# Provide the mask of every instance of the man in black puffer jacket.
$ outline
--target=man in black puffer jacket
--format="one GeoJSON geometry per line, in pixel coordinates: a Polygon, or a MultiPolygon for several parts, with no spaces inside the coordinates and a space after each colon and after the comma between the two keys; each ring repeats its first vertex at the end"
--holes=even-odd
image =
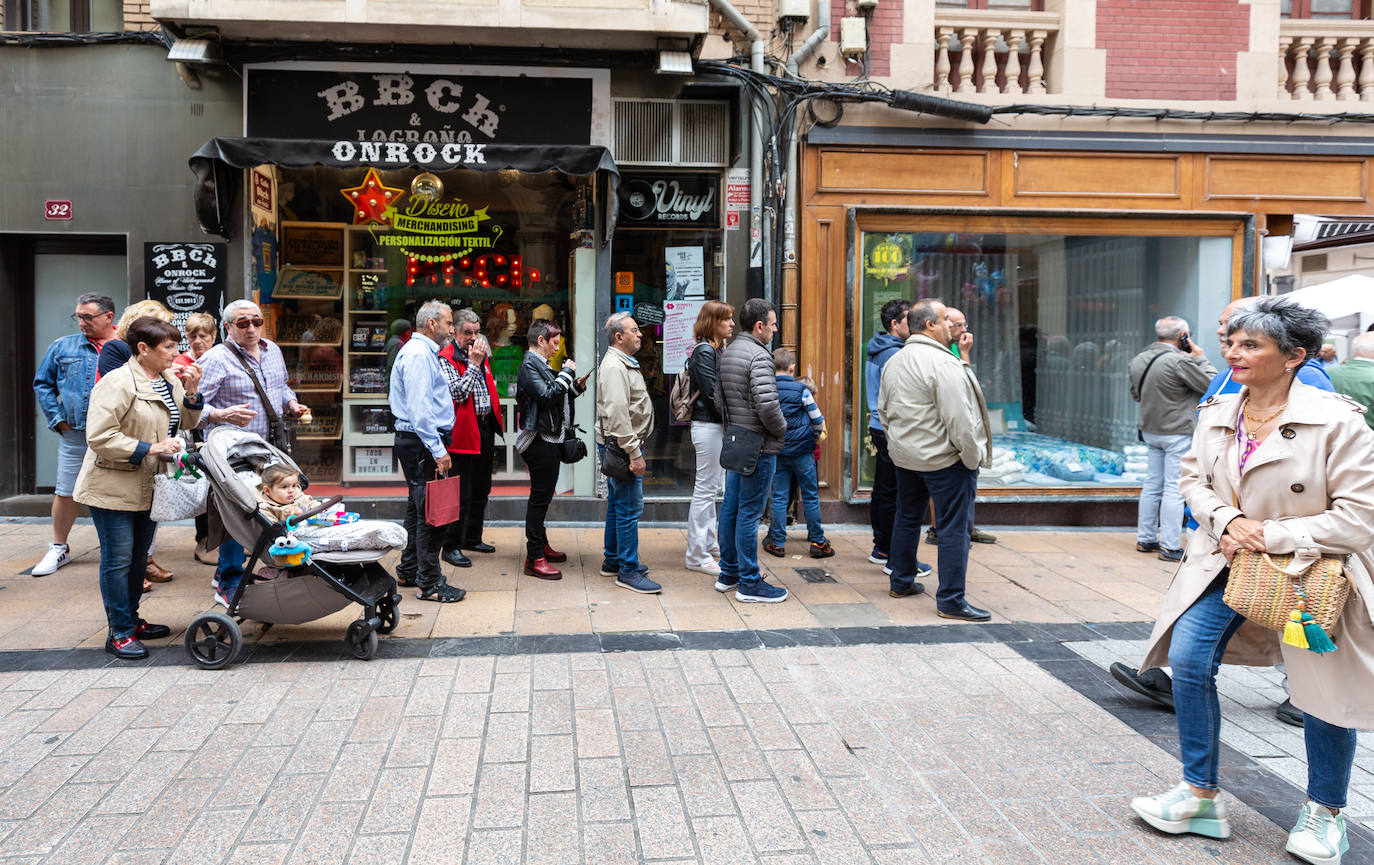
{"type": "Polygon", "coordinates": [[[727,470],[724,499],[720,514],[719,541],[721,549],[720,574],[715,588],[722,593],[736,588],[736,601],[745,602],[777,603],[787,600],[787,589],[767,584],[761,577],[758,561],[758,525],[769,500],[777,456],[782,450],[787,424],[780,406],[772,355],[768,346],[778,326],[774,305],[760,298],[751,298],[741,308],[741,333],[722,353],[717,394],[724,407],[726,445],[728,449],[733,426],[763,434],[763,443],[754,473],[746,476],[727,470]]]}

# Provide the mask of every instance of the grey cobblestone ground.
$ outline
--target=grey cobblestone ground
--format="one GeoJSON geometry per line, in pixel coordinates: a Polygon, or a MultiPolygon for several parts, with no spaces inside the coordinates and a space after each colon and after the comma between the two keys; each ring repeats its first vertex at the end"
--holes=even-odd
{"type": "MultiPolygon", "coordinates": [[[[1162,749],[1005,644],[948,644],[375,660],[366,662],[260,663],[210,673],[182,666],[0,674],[0,863],[272,863],[626,865],[633,863],[831,865],[942,862],[1169,863],[1282,861],[1283,830],[1234,799],[1235,838],[1227,842],[1161,836],[1138,823],[1125,807],[1129,796],[1173,784],[1178,766],[1162,749]]],[[[1083,649],[1106,661],[1131,652],[1132,645],[1102,642],[1083,649]]],[[[1273,695],[1264,689],[1247,703],[1227,703],[1230,714],[1273,695]]],[[[1232,728],[1259,740],[1266,732],[1237,721],[1232,728]]]]}

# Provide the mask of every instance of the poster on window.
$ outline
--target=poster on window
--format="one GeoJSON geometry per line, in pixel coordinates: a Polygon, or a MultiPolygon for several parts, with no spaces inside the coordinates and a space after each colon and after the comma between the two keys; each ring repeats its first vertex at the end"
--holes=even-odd
{"type": "Polygon", "coordinates": [[[665,300],[670,301],[705,297],[704,249],[700,245],[687,247],[665,247],[666,273],[666,291],[665,300]]]}
{"type": "MultiPolygon", "coordinates": [[[[227,243],[176,242],[170,243],[145,242],[145,297],[160,302],[173,313],[172,323],[184,333],[186,319],[191,313],[204,312],[219,318],[227,284],[227,243]]],[[[183,337],[181,350],[186,352],[187,346],[183,337]]]]}
{"type": "Polygon", "coordinates": [[[663,373],[668,374],[677,374],[684,371],[687,357],[694,343],[693,334],[694,325],[705,300],[677,300],[664,302],[664,322],[663,340],[664,344],[663,373]]]}

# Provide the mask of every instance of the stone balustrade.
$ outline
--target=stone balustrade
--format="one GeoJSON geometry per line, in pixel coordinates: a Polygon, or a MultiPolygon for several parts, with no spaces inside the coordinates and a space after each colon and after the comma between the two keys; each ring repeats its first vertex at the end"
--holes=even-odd
{"type": "Polygon", "coordinates": [[[938,9],[935,18],[934,90],[946,94],[1042,94],[1059,91],[1046,77],[1046,61],[1060,26],[1059,13],[938,9]]]}
{"type": "Polygon", "coordinates": [[[1280,98],[1302,101],[1351,101],[1374,102],[1374,21],[1314,20],[1286,20],[1281,23],[1279,40],[1278,89],[1280,98]]]}

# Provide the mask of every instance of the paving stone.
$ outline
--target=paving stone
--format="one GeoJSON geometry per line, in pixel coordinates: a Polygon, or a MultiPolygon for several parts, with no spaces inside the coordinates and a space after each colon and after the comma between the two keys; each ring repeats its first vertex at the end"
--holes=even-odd
{"type": "Polygon", "coordinates": [[[691,822],[694,837],[701,853],[702,862],[723,865],[753,865],[758,862],[750,848],[749,841],[739,818],[732,816],[694,817],[691,822]]]}
{"type": "Polygon", "coordinates": [[[701,755],[679,755],[672,758],[676,782],[681,792],[688,815],[693,817],[704,816],[729,815],[736,813],[735,805],[715,755],[705,754],[701,755]]]}
{"type": "Polygon", "coordinates": [[[78,772],[89,758],[83,755],[48,757],[40,761],[14,783],[0,800],[0,819],[14,819],[28,817],[36,812],[70,780],[80,783],[86,783],[78,772]]]}
{"type": "Polygon", "coordinates": [[[529,730],[529,714],[524,712],[514,713],[493,713],[488,718],[487,732],[484,740],[483,761],[487,763],[502,762],[524,762],[528,756],[529,730]]]}
{"type": "Polygon", "coordinates": [[[290,854],[292,845],[284,842],[277,843],[239,844],[225,861],[227,865],[282,865],[290,854]]]}
{"type": "Polygon", "coordinates": [[[391,741],[396,734],[407,699],[402,696],[372,696],[364,701],[349,737],[350,742],[386,743],[391,741]]]}
{"type": "Polygon", "coordinates": [[[574,710],[577,748],[578,758],[586,758],[614,756],[620,754],[620,749],[613,710],[608,709],[578,709],[574,710]]]}
{"type": "Polygon", "coordinates": [[[99,865],[113,852],[128,831],[134,826],[138,818],[130,815],[98,815],[83,819],[52,853],[48,859],[53,862],[65,865],[99,865]]]}
{"type": "Polygon", "coordinates": [[[569,791],[576,789],[576,761],[573,737],[565,735],[550,736],[536,736],[531,739],[530,774],[529,786],[531,793],[569,791]]]}
{"type": "Polygon", "coordinates": [[[687,754],[705,754],[713,752],[712,742],[695,709],[689,707],[659,707],[660,722],[670,751],[673,755],[687,754]]]}
{"type": "Polygon", "coordinates": [[[527,851],[525,862],[531,865],[580,865],[582,858],[577,816],[578,808],[576,793],[535,793],[529,797],[526,833],[527,851]]]}
{"type": "MultiPolygon", "coordinates": [[[[79,761],[85,765],[76,780],[81,782],[118,781],[156,744],[165,731],[157,729],[129,728],[118,735],[108,746],[101,750],[98,759],[79,761]]],[[[14,783],[22,775],[30,771],[28,766],[37,766],[40,759],[12,761],[8,754],[0,762],[0,784],[14,783]],[[18,769],[19,773],[11,777],[11,768],[18,769]]],[[[41,757],[47,749],[33,748],[35,758],[41,757]]],[[[5,809],[0,808],[0,817],[5,809]]],[[[33,783],[30,778],[25,784],[33,783]]]]}
{"type": "Polygon", "coordinates": [[[526,800],[527,766],[523,764],[496,764],[486,763],[481,768],[478,781],[476,805],[473,821],[474,829],[521,826],[524,822],[526,800]]]}
{"type": "Polygon", "coordinates": [[[325,782],[326,776],[322,773],[311,775],[280,775],[267,792],[257,812],[246,828],[241,840],[247,843],[286,840],[295,840],[306,820],[314,801],[325,782]]]}
{"type": "Polygon", "coordinates": [[[646,859],[656,859],[677,856],[695,856],[695,850],[678,791],[673,787],[657,787],[653,788],[636,788],[631,791],[634,807],[634,817],[642,851],[646,859]]]}
{"type": "Polygon", "coordinates": [[[491,690],[494,672],[494,659],[487,657],[476,657],[474,658],[463,658],[460,662],[459,669],[454,681],[453,692],[458,693],[476,693],[489,694],[491,690]]]}
{"type": "Polygon", "coordinates": [[[5,838],[3,849],[6,855],[46,854],[66,836],[114,785],[98,783],[94,784],[70,784],[59,788],[49,804],[12,828],[5,838]]]}
{"type": "Polygon", "coordinates": [[[456,738],[478,736],[484,734],[490,694],[485,693],[452,693],[445,713],[442,737],[447,738],[456,738]]]}
{"type": "Polygon", "coordinates": [[[480,830],[473,830],[468,843],[468,865],[508,865],[522,861],[523,829],[480,830]]]}
{"type": "Polygon", "coordinates": [[[349,743],[344,746],[320,797],[325,801],[367,801],[371,799],[372,791],[385,755],[383,747],[370,743],[349,743]]]}
{"type": "Polygon", "coordinates": [[[471,797],[467,796],[450,797],[429,797],[424,800],[416,827],[406,865],[449,865],[463,860],[469,828],[471,797]]]}
{"type": "Polygon", "coordinates": [[[463,794],[471,794],[475,789],[481,751],[481,740],[476,738],[441,739],[435,751],[425,792],[430,796],[441,796],[463,794]]]}
{"type": "Polygon", "coordinates": [[[309,773],[332,767],[342,749],[351,726],[348,721],[318,721],[309,725],[299,744],[292,753],[282,771],[289,774],[309,773]]]}
{"type": "Polygon", "coordinates": [[[490,709],[491,713],[506,712],[527,712],[530,706],[531,684],[531,674],[527,672],[496,673],[490,709]]]}
{"type": "Polygon", "coordinates": [[[767,778],[771,776],[772,771],[762,752],[757,746],[746,727],[714,727],[708,731],[716,755],[719,759],[727,780],[734,781],[767,778]]]}
{"type": "Polygon", "coordinates": [[[532,697],[531,732],[536,735],[555,734],[569,734],[573,733],[572,693],[570,689],[562,690],[536,690],[532,697]]]}
{"type": "Polygon", "coordinates": [[[647,677],[655,706],[661,709],[667,707],[688,707],[694,705],[686,680],[679,668],[675,665],[670,667],[654,668],[652,674],[647,677]]]}
{"type": "Polygon", "coordinates": [[[202,812],[187,830],[166,861],[172,862],[219,862],[227,855],[254,810],[250,807],[235,807],[202,812]]]}
{"type": "Polygon", "coordinates": [[[583,845],[586,865],[639,865],[643,861],[639,855],[633,825],[626,823],[611,823],[607,824],[588,824],[583,829],[583,845]]]}
{"type": "Polygon", "coordinates": [[[795,810],[833,808],[838,806],[824,782],[805,753],[800,751],[771,751],[763,754],[789,805],[795,810]]]}
{"type": "Polygon", "coordinates": [[[548,654],[540,657],[531,667],[532,685],[533,690],[565,690],[571,688],[569,656],[565,654],[548,654]]]}
{"type": "Polygon", "coordinates": [[[610,687],[608,673],[603,669],[589,669],[587,670],[574,670],[571,675],[574,710],[610,708],[610,687]]]}
{"type": "Polygon", "coordinates": [[[282,747],[252,748],[245,751],[219,789],[216,799],[217,804],[226,806],[239,805],[256,806],[289,756],[290,748],[282,747]]]}
{"type": "Polygon", "coordinates": [[[642,661],[643,656],[639,653],[620,653],[605,656],[605,665],[612,688],[639,687],[647,686],[647,682],[642,661]]]}
{"type": "Polygon", "coordinates": [[[583,820],[589,822],[627,820],[631,816],[624,764],[619,757],[599,759],[578,759],[578,789],[581,801],[583,820]]]}
{"type": "Polygon", "coordinates": [[[730,788],[741,814],[746,816],[745,827],[759,853],[794,850],[804,850],[807,846],[776,782],[768,780],[730,783],[730,788]],[[750,815],[767,815],[768,819],[753,819],[750,815]]]}
{"type": "Polygon", "coordinates": [[[98,813],[142,814],[149,805],[178,774],[191,755],[185,752],[148,752],[132,767],[96,809],[98,813]]]}
{"type": "MultiPolygon", "coordinates": [[[[444,713],[451,690],[453,674],[441,675],[426,675],[422,673],[416,680],[410,692],[402,713],[404,717],[439,715],[444,713]]],[[[453,661],[456,659],[427,659],[425,663],[437,660],[453,661]]]]}
{"type": "Polygon", "coordinates": [[[632,730],[622,732],[621,737],[631,787],[674,784],[673,774],[665,741],[661,733],[656,730],[632,730]]]}
{"type": "Polygon", "coordinates": [[[722,684],[690,685],[691,694],[706,727],[731,727],[742,726],[744,721],[729,690],[722,684]]]}
{"type": "Polygon", "coordinates": [[[423,792],[427,774],[426,768],[406,768],[384,769],[380,773],[364,821],[366,831],[381,833],[407,833],[412,831],[415,818],[423,792]]]}
{"type": "Polygon", "coordinates": [[[316,805],[306,821],[288,865],[311,865],[315,863],[339,862],[344,861],[365,810],[365,802],[321,802],[316,805]]]}
{"type": "Polygon", "coordinates": [[[403,865],[410,839],[408,835],[360,835],[355,840],[348,859],[349,865],[403,865]]]}

